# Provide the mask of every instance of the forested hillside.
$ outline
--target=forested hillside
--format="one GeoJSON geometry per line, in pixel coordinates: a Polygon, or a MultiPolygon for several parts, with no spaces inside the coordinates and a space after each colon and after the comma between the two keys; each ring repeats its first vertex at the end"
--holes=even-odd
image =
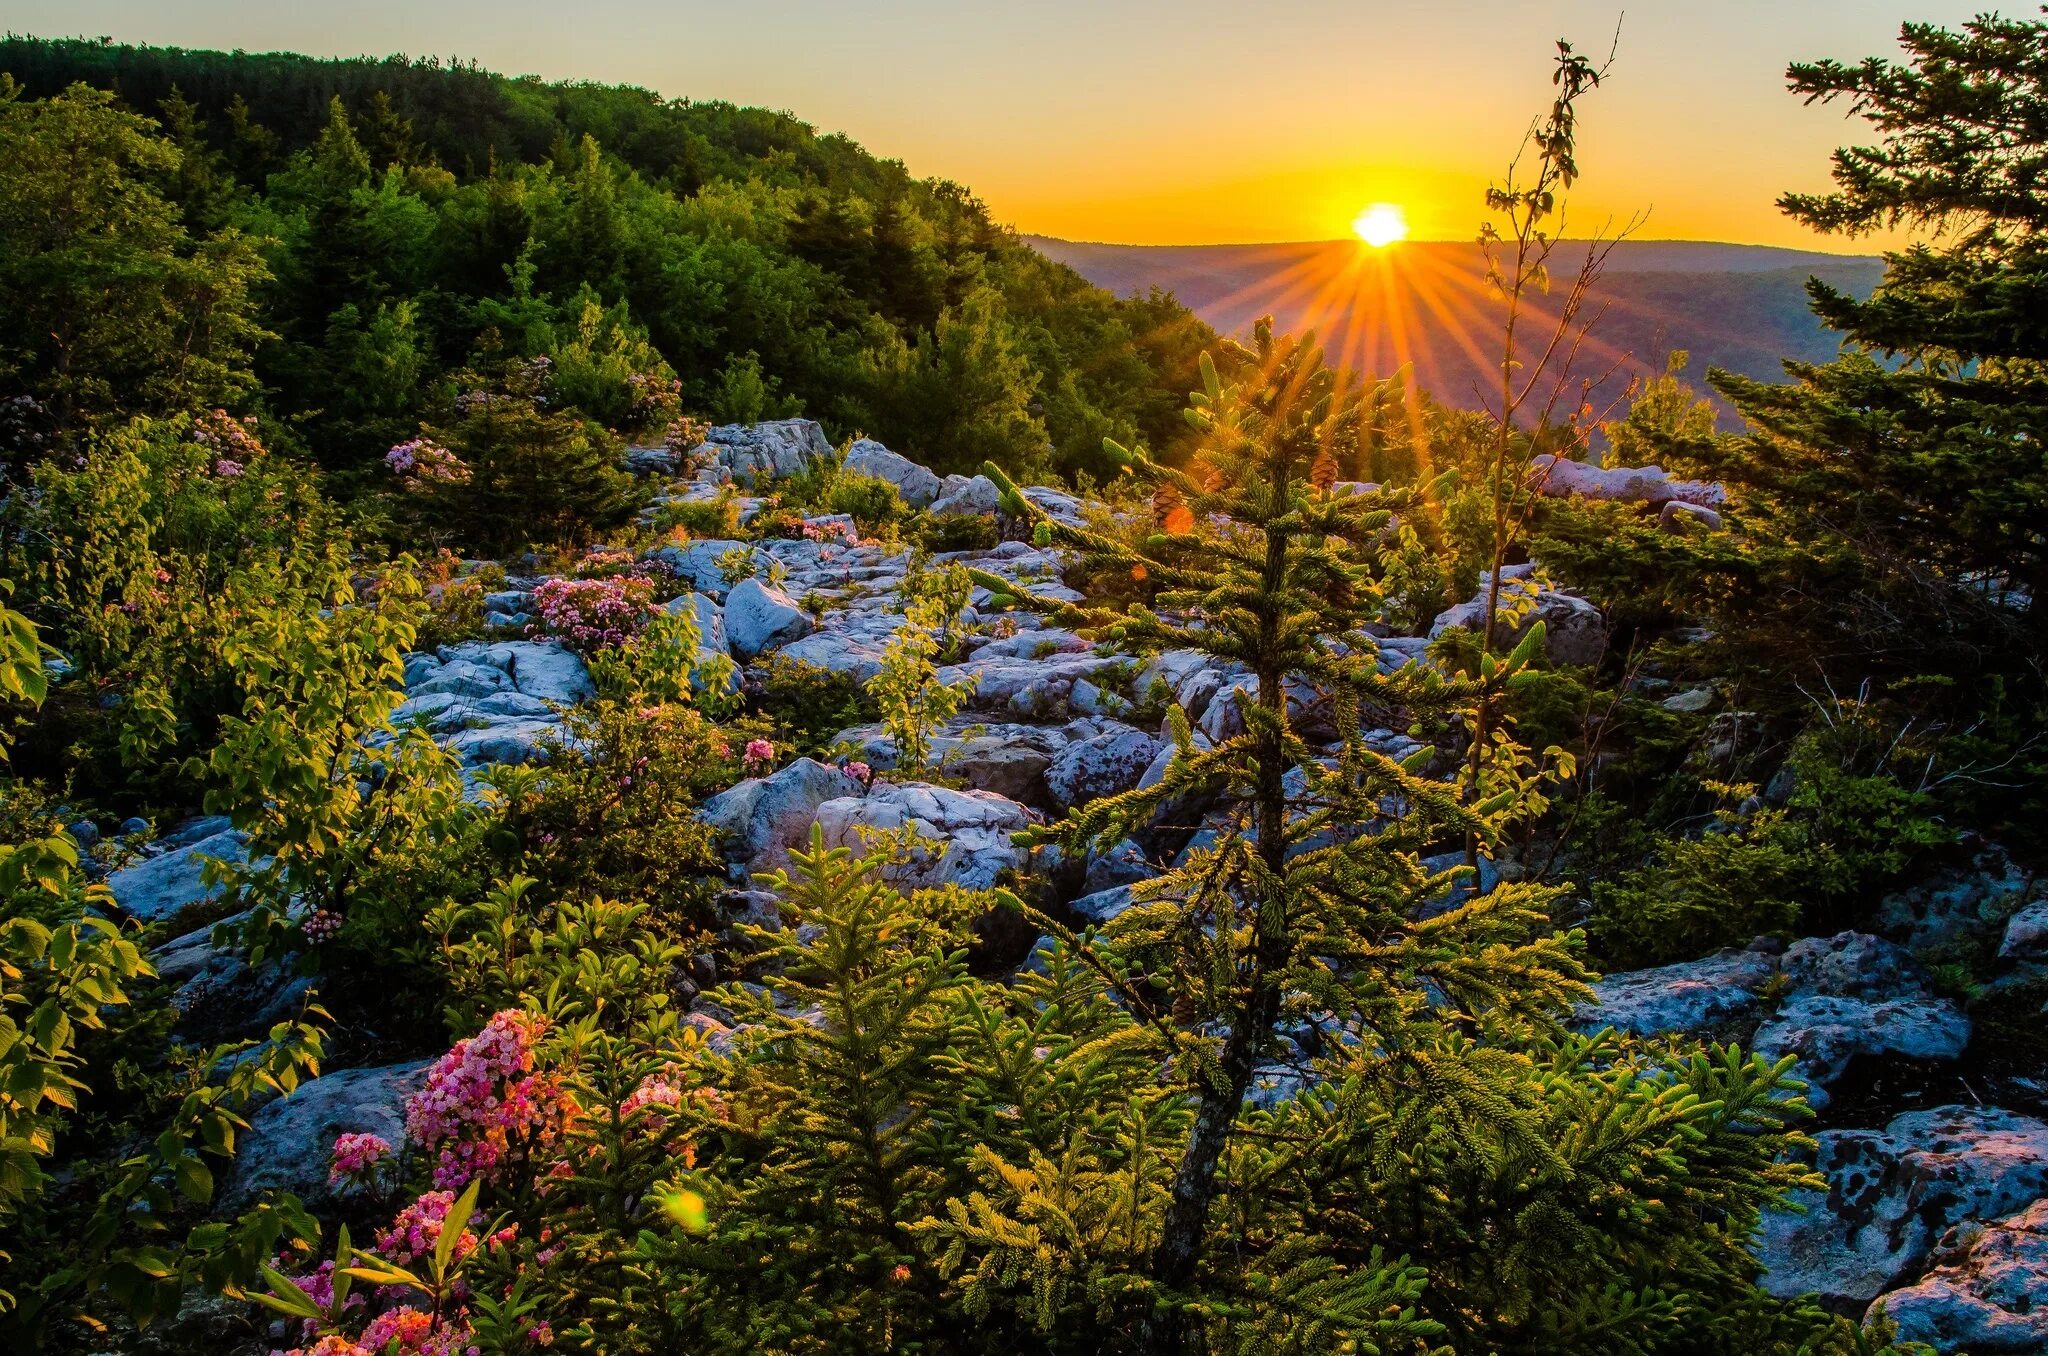
{"type": "Polygon", "coordinates": [[[9,40],[0,89],[0,1349],[128,1356],[1097,1356],[1748,1356],[2031,1356],[2048,1343],[2048,308],[2048,20],[1907,28],[1903,60],[1793,65],[1793,93],[1850,107],[1874,138],[1784,210],[1822,232],[1918,227],[1874,288],[1808,288],[1833,349],[1774,378],[1649,369],[1601,405],[1600,257],[1553,238],[1609,68],[1559,42],[1549,105],[1486,200],[1485,312],[1459,333],[1498,384],[1437,394],[1266,318],[1219,338],[1166,296],[1120,302],[1000,231],[971,198],[778,115],[403,61],[331,62],[9,40]]]}
{"type": "MultiPolygon", "coordinates": [[[[1168,299],[1116,300],[1025,247],[960,186],[924,179],[782,113],[663,99],[639,89],[506,78],[471,66],[401,59],[336,61],[12,38],[0,42],[0,65],[31,99],[59,94],[75,82],[113,94],[122,110],[153,120],[179,159],[161,187],[211,274],[207,288],[247,295],[247,305],[214,304],[247,332],[213,339],[253,355],[253,372],[230,360],[202,399],[223,402],[250,389],[332,470],[357,470],[444,408],[462,371],[514,359],[553,358],[583,367],[587,414],[617,426],[631,404],[623,377],[678,383],[682,403],[719,421],[810,414],[840,438],[864,430],[953,471],[992,455],[1054,469],[1101,468],[1102,437],[1170,439],[1206,330],[1168,299]]],[[[106,371],[72,373],[61,436],[107,413],[86,383],[131,384],[142,357],[112,337],[92,356],[106,371]]],[[[14,362],[29,369],[67,360],[16,332],[14,362]]],[[[75,276],[50,305],[84,305],[92,280],[75,276]]]]}

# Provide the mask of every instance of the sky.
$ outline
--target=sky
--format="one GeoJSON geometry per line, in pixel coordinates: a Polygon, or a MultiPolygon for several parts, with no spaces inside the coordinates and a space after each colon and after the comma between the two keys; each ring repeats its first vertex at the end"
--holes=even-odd
{"type": "Polygon", "coordinates": [[[1573,234],[1647,210],[1641,238],[1721,240],[1863,253],[1888,242],[1819,237],[1776,211],[1781,191],[1825,188],[1831,148],[1868,137],[1840,108],[1805,107],[1783,88],[1788,61],[1894,54],[1901,20],[1961,23],[1991,0],[1637,0],[1635,7],[1575,0],[1291,0],[886,0],[546,0],[0,0],[0,29],[43,36],[108,35],[120,41],[334,55],[405,53],[468,57],[501,72],[641,85],[668,95],[781,108],[923,174],[962,182],[1018,230],[1082,240],[1172,244],[1338,239],[1368,203],[1399,203],[1416,239],[1470,239],[1484,214],[1480,197],[1548,101],[1554,39],[1603,54],[1621,31],[1610,80],[1581,107],[1581,179],[1566,224],[1573,234]]]}

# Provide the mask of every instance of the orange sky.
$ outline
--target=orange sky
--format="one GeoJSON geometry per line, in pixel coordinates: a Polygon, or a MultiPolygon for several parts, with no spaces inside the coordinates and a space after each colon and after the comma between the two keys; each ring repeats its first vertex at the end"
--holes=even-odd
{"type": "MultiPolygon", "coordinates": [[[[1406,206],[1416,239],[1468,239],[1481,217],[1480,194],[1547,99],[1551,39],[1605,51],[1623,7],[1570,0],[1029,0],[1000,5],[984,0],[584,0],[570,7],[544,0],[394,0],[256,5],[244,0],[0,0],[0,21],[19,33],[113,35],[119,40],[335,54],[454,53],[506,72],[643,84],[666,94],[781,107],[912,168],[967,184],[1004,220],[1032,233],[1143,243],[1282,241],[1340,237],[1364,203],[1387,199],[1406,206]]],[[[1823,187],[1830,148],[1863,132],[1833,110],[1804,108],[1782,88],[1788,60],[1890,53],[1902,18],[1959,23],[1985,0],[1650,0],[1627,13],[1612,83],[1586,103],[1575,227],[1649,208],[1645,237],[1726,240],[1865,252],[1873,243],[1817,238],[1774,210],[1780,191],[1823,187]]]]}

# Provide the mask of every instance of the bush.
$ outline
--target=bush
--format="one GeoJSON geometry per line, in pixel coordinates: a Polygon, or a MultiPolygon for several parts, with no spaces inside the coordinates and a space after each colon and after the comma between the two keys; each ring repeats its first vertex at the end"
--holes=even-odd
{"type": "Polygon", "coordinates": [[[712,500],[694,502],[671,500],[656,506],[652,520],[653,529],[658,533],[668,533],[680,528],[694,539],[733,539],[740,535],[739,507],[732,492],[728,489],[712,500]]]}
{"type": "Polygon", "coordinates": [[[950,516],[936,517],[926,514],[916,518],[912,532],[917,545],[931,554],[992,549],[1000,542],[1000,533],[993,518],[977,516],[950,516]]]}
{"type": "Polygon", "coordinates": [[[756,688],[752,695],[752,709],[773,722],[782,739],[799,756],[814,756],[823,752],[839,732],[876,719],[879,712],[862,686],[851,677],[777,653],[757,662],[753,670],[756,688]]]}
{"type": "Polygon", "coordinates": [[[882,479],[858,473],[840,471],[825,497],[824,507],[829,513],[849,515],[864,536],[882,535],[909,512],[896,486],[882,479]]]}

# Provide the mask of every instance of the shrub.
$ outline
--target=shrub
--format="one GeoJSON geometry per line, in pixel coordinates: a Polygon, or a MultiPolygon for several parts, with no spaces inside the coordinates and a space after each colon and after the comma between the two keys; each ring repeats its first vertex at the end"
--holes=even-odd
{"type": "Polygon", "coordinates": [[[925,514],[914,519],[912,534],[919,547],[932,554],[992,549],[1000,542],[1000,533],[993,519],[988,517],[951,515],[940,517],[925,514]]]}
{"type": "Polygon", "coordinates": [[[858,473],[841,471],[826,494],[823,506],[829,513],[850,515],[862,534],[869,536],[881,535],[901,520],[908,511],[896,486],[882,479],[858,473]]]}
{"type": "Polygon", "coordinates": [[[875,719],[878,711],[865,687],[848,674],[840,674],[776,652],[758,661],[751,671],[756,685],[751,708],[771,721],[797,756],[813,756],[822,752],[839,732],[875,719]]]}

